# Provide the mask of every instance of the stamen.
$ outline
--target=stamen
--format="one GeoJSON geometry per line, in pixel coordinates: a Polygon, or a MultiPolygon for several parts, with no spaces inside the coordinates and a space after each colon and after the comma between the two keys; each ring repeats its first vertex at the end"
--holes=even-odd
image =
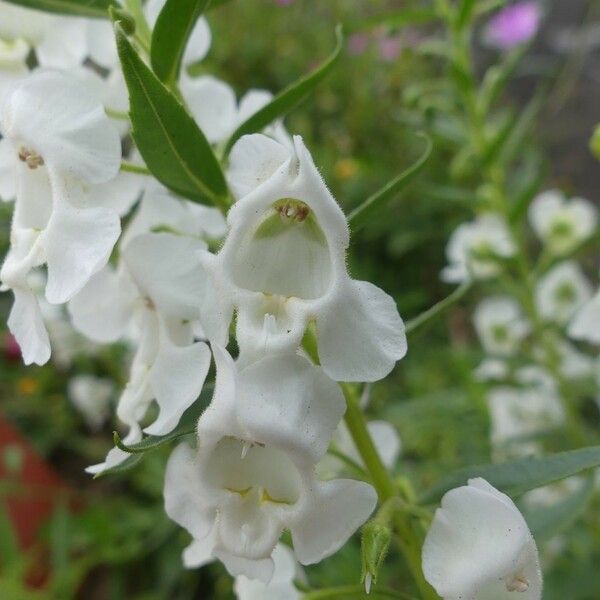
{"type": "Polygon", "coordinates": [[[21,161],[26,163],[29,168],[33,170],[40,166],[44,165],[44,160],[40,155],[33,151],[21,145],[18,152],[18,156],[21,161]]]}
{"type": "Polygon", "coordinates": [[[528,591],[529,587],[529,582],[524,575],[520,574],[515,576],[514,578],[506,583],[506,587],[507,591],[512,592],[518,592],[522,593],[528,591]]]}
{"type": "Polygon", "coordinates": [[[245,441],[242,447],[241,454],[241,459],[243,460],[246,456],[249,450],[252,446],[252,443],[247,441],[245,441]]]}

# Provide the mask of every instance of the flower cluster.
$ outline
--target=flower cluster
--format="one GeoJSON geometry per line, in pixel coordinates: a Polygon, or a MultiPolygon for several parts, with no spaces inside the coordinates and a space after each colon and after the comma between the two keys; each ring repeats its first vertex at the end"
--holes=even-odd
{"type": "MultiPolygon", "coordinates": [[[[77,29],[82,48],[63,63],[47,59],[58,18],[34,13],[40,25],[36,35],[22,29],[18,17],[4,36],[35,50],[38,66],[29,74],[24,64],[9,65],[1,106],[2,195],[15,201],[10,250],[0,272],[3,288],[15,295],[8,326],[20,345],[25,363],[45,364],[52,352],[44,306],[67,307],[72,327],[95,344],[123,342],[132,349],[128,381],[119,398],[115,415],[128,430],[124,445],[136,444],[146,435],[161,436],[174,431],[185,411],[198,399],[213,361],[216,375],[212,400],[199,419],[193,447],[183,442],[173,453],[167,465],[164,492],[166,513],[193,536],[183,560],[191,568],[218,558],[235,577],[240,598],[250,593],[257,578],[270,586],[275,564],[288,571],[289,550],[277,545],[284,529],[291,533],[294,563],[312,564],[338,550],[373,511],[378,497],[369,483],[336,477],[320,479],[328,469],[320,465],[334,436],[345,435],[341,423],[347,404],[339,382],[372,382],[386,376],[407,351],[404,325],[392,298],[370,283],[351,279],[345,262],[350,237],[346,217],[328,190],[300,136],[290,137],[279,120],[260,133],[242,137],[231,150],[226,176],[235,201],[227,214],[177,197],[144,171],[135,149],[127,153],[139,164],[138,173],[121,172],[122,147],[132,146],[118,115],[124,106],[108,104],[106,88],[116,81],[125,89],[109,25],[64,18],[77,29]],[[235,316],[234,344],[229,341],[235,316]],[[304,349],[311,339],[314,352],[304,349]]],[[[230,86],[210,76],[191,77],[184,67],[179,85],[189,111],[217,152],[237,126],[272,99],[268,91],[251,90],[238,103],[230,86]]],[[[103,381],[87,377],[72,380],[69,395],[94,429],[103,423],[113,389],[103,381]]],[[[204,20],[199,20],[183,57],[184,66],[203,58],[210,45],[210,31],[204,20]]],[[[121,446],[110,449],[104,461],[87,469],[98,474],[124,462],[129,455],[121,446]]],[[[396,433],[379,427],[391,462],[400,450],[396,433]]],[[[151,27],[164,4],[158,0],[145,4],[146,17],[151,27]]],[[[3,15],[30,15],[29,11],[2,4],[3,15]]],[[[284,583],[290,588],[289,575],[277,573],[284,583]]]]}
{"type": "Polygon", "coordinates": [[[491,385],[487,393],[492,428],[491,439],[498,454],[529,454],[538,451],[535,435],[550,428],[564,425],[566,417],[563,403],[570,400],[564,396],[579,382],[593,381],[595,366],[593,347],[598,345],[598,293],[593,297],[592,286],[573,254],[597,231],[597,212],[592,204],[580,198],[567,199],[556,189],[539,194],[529,206],[529,222],[540,243],[539,259],[535,269],[525,272],[517,266],[518,240],[499,214],[486,214],[471,223],[461,225],[454,233],[448,245],[449,266],[441,274],[447,281],[485,280],[494,294],[483,299],[474,312],[474,327],[486,355],[475,371],[476,378],[491,385]]]}

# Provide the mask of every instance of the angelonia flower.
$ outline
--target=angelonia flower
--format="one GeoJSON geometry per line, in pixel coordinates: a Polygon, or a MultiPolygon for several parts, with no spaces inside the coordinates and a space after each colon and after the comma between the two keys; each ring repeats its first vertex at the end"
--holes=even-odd
{"type": "Polygon", "coordinates": [[[530,331],[530,327],[523,315],[519,303],[512,298],[504,296],[493,296],[485,299],[476,307],[474,315],[474,325],[479,338],[486,352],[499,356],[511,356],[517,352],[520,344],[530,331]]]}
{"type": "Polygon", "coordinates": [[[460,224],[452,234],[446,248],[446,253],[449,264],[442,270],[441,279],[450,283],[458,283],[473,279],[489,279],[499,274],[502,269],[502,261],[513,256],[516,251],[515,245],[509,230],[504,220],[498,215],[491,213],[481,215],[471,222],[460,224]]]}
{"type": "Polygon", "coordinates": [[[535,37],[539,28],[542,15],[541,7],[536,0],[521,0],[502,9],[488,22],[485,33],[485,39],[491,45],[504,51],[528,42],[535,37]]]}
{"type": "Polygon", "coordinates": [[[118,173],[121,157],[119,135],[106,116],[102,105],[74,78],[56,71],[39,71],[23,81],[5,98],[0,117],[1,144],[7,146],[12,169],[16,176],[16,200],[11,231],[11,246],[0,273],[3,289],[12,290],[15,299],[8,323],[22,350],[24,363],[44,364],[50,356],[50,345],[37,301],[27,282],[28,273],[46,263],[48,276],[45,292],[47,301],[54,304],[64,303],[80,291],[88,280],[105,265],[120,232],[120,221],[117,213],[92,200],[89,193],[91,186],[108,181],[118,173]]]}
{"type": "Polygon", "coordinates": [[[423,574],[443,600],[513,600],[517,598],[525,600],[542,600],[542,580],[536,544],[525,520],[511,499],[481,478],[468,480],[468,485],[453,489],[446,493],[434,517],[423,546],[423,574]]]}
{"type": "Polygon", "coordinates": [[[575,261],[564,261],[554,267],[539,280],[535,292],[536,303],[539,313],[544,319],[555,322],[561,325],[566,325],[569,321],[582,306],[592,298],[592,288],[580,267],[575,261]]]}
{"type": "Polygon", "coordinates": [[[563,255],[576,248],[578,244],[590,237],[597,228],[597,210],[591,203],[586,200],[579,198],[567,199],[559,190],[551,190],[538,195],[533,201],[529,209],[529,219],[533,229],[548,251],[556,255],[563,255]]]}
{"type": "Polygon", "coordinates": [[[230,210],[227,217],[229,231],[219,254],[201,253],[202,262],[213,277],[213,292],[204,299],[202,324],[210,340],[224,345],[234,310],[237,312],[236,335],[242,362],[252,362],[259,356],[273,352],[294,351],[298,348],[310,323],[314,323],[320,361],[326,374],[337,381],[375,381],[385,376],[406,352],[404,326],[393,299],[371,283],[351,279],[346,268],[346,253],[349,243],[349,233],[346,218],[325,185],[300,137],[294,137],[294,151],[267,136],[256,134],[241,138],[231,152],[228,176],[232,189],[239,199],[230,210]]]}
{"type": "Polygon", "coordinates": [[[301,594],[294,585],[294,580],[303,578],[304,574],[293,553],[287,546],[280,543],[275,548],[272,555],[274,569],[272,579],[267,583],[241,575],[235,578],[234,591],[238,600],[300,600],[301,594]]]}
{"type": "Polygon", "coordinates": [[[345,403],[340,388],[318,367],[305,358],[294,353],[283,353],[267,356],[249,366],[240,368],[223,348],[212,346],[218,372],[212,402],[199,419],[196,451],[183,443],[174,451],[167,465],[164,494],[167,514],[191,533],[193,541],[183,554],[186,566],[199,566],[215,558],[221,560],[232,575],[242,575],[267,582],[271,580],[274,568],[272,555],[283,529],[290,530],[295,557],[302,564],[312,564],[335,552],[368,517],[375,506],[377,498],[374,489],[364,482],[340,479],[323,482],[316,479],[315,466],[325,453],[332,435],[345,410],[345,403]]]}

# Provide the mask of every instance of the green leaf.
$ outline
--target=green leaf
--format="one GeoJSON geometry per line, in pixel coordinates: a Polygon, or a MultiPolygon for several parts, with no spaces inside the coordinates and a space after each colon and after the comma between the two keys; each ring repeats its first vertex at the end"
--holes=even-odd
{"type": "Polygon", "coordinates": [[[161,183],[182,196],[200,203],[217,205],[223,208],[227,206],[227,187],[220,165],[204,135],[179,101],[156,77],[140,58],[117,21],[115,26],[118,51],[126,83],[129,91],[130,109],[134,140],[148,168],[161,183]]]}
{"type": "Polygon", "coordinates": [[[151,53],[151,65],[158,78],[168,86],[174,84],[178,81],[182,58],[189,38],[199,18],[210,4],[210,0],[167,0],[159,15],[152,34],[151,53]]]}
{"type": "Polygon", "coordinates": [[[133,454],[117,465],[104,470],[94,475],[94,479],[110,475],[115,475],[127,472],[131,470],[141,462],[143,458],[143,454],[133,454]]]}
{"type": "Polygon", "coordinates": [[[108,9],[115,4],[113,0],[6,0],[7,2],[24,7],[54,13],[95,18],[109,18],[108,9]]]}
{"type": "Polygon", "coordinates": [[[458,30],[464,29],[470,22],[473,15],[476,4],[476,0],[461,0],[457,15],[456,22],[456,26],[458,30]]]}
{"type": "Polygon", "coordinates": [[[214,388],[214,384],[206,384],[198,399],[184,412],[179,423],[174,430],[169,433],[162,436],[148,436],[139,442],[128,446],[123,444],[117,432],[113,432],[114,444],[124,451],[136,454],[141,453],[158,448],[183,436],[193,433],[196,429],[197,423],[200,416],[204,411],[210,402],[214,388]]]}
{"type": "Polygon", "coordinates": [[[528,491],[554,482],[576,474],[582,471],[600,466],[600,446],[594,446],[558,453],[543,457],[528,457],[504,463],[479,466],[470,466],[459,470],[449,475],[440,482],[424,492],[419,500],[423,503],[433,503],[437,501],[449,490],[465,484],[469,478],[481,477],[487,480],[490,484],[511,496],[518,496],[528,491]]]}
{"type": "Polygon", "coordinates": [[[549,507],[540,507],[529,513],[525,511],[524,516],[537,542],[549,539],[556,534],[566,529],[579,518],[586,509],[594,494],[595,488],[594,477],[588,477],[581,487],[561,501],[549,507]]]}
{"type": "Polygon", "coordinates": [[[309,74],[301,78],[286,88],[274,97],[271,102],[250,117],[237,128],[227,142],[224,154],[227,155],[237,140],[244,135],[262,131],[267,126],[275,120],[282,117],[288,113],[310,94],[314,89],[332,70],[340,55],[344,38],[341,26],[337,26],[336,31],[336,37],[337,41],[335,49],[323,63],[309,74]]]}
{"type": "Polygon", "coordinates": [[[382,188],[368,198],[360,205],[352,211],[348,217],[348,222],[354,232],[365,224],[373,213],[379,210],[413,179],[424,167],[432,152],[433,145],[431,140],[427,134],[421,132],[417,135],[424,138],[426,143],[426,147],[420,157],[411,166],[389,182],[382,188]]]}

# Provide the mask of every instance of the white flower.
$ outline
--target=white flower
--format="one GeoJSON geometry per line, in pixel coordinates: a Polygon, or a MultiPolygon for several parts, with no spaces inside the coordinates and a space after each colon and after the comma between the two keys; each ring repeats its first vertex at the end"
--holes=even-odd
{"type": "Polygon", "coordinates": [[[512,298],[504,296],[497,296],[484,299],[477,307],[474,314],[474,323],[476,331],[485,350],[491,354],[502,356],[510,356],[515,354],[519,349],[520,344],[530,331],[530,327],[523,315],[519,303],[512,298]]]}
{"type": "Polygon", "coordinates": [[[120,222],[116,212],[91,202],[88,191],[90,186],[108,181],[116,175],[120,166],[121,150],[119,136],[108,120],[101,105],[74,79],[58,71],[37,72],[17,86],[5,100],[2,110],[0,129],[10,147],[12,165],[17,174],[16,199],[11,232],[11,246],[0,273],[3,289],[12,289],[16,299],[7,323],[22,349],[25,363],[45,364],[50,355],[50,347],[36,300],[27,283],[27,275],[32,269],[45,263],[48,271],[46,298],[52,304],[64,303],[80,290],[94,273],[98,272],[106,263],[120,232],[120,222]]]}
{"type": "Polygon", "coordinates": [[[509,374],[509,366],[503,360],[495,358],[485,358],[473,372],[474,377],[479,381],[500,380],[505,379],[509,374]]]}
{"type": "Polygon", "coordinates": [[[441,279],[450,283],[457,283],[466,281],[470,279],[489,279],[499,274],[502,270],[501,261],[514,255],[516,250],[509,230],[505,222],[499,215],[489,213],[479,216],[474,221],[461,224],[452,234],[446,249],[446,253],[449,264],[442,270],[441,279]]]}
{"type": "Polygon", "coordinates": [[[540,314],[544,319],[554,321],[561,325],[565,325],[570,320],[580,307],[586,303],[592,296],[592,289],[589,283],[578,264],[573,261],[566,261],[557,265],[542,277],[538,282],[535,293],[537,307],[540,314]]]}
{"type": "MultiPolygon", "coordinates": [[[[402,446],[400,437],[394,426],[386,421],[372,420],[367,423],[367,429],[375,447],[383,463],[387,469],[393,471],[401,451],[402,446]]],[[[331,445],[336,451],[357,465],[364,468],[363,462],[346,425],[342,420],[332,438],[331,445]]],[[[328,453],[319,463],[317,467],[318,474],[324,478],[330,478],[341,473],[346,465],[344,460],[335,455],[328,453]]]]}
{"type": "Polygon", "coordinates": [[[579,308],[569,324],[567,332],[570,337],[577,340],[583,340],[597,345],[600,344],[600,289],[593,297],[579,308]]]}
{"type": "Polygon", "coordinates": [[[303,574],[301,568],[297,562],[292,551],[282,544],[278,544],[272,554],[274,569],[272,578],[268,584],[259,580],[251,579],[243,575],[236,577],[234,585],[234,590],[238,600],[300,600],[301,595],[294,585],[294,580],[302,578],[303,574]]]}
{"type": "Polygon", "coordinates": [[[297,349],[309,323],[315,321],[320,360],[325,372],[335,380],[374,381],[386,376],[407,350],[403,323],[392,298],[370,283],[350,279],[346,266],[346,250],[350,241],[346,218],[326,187],[300,137],[295,138],[295,155],[282,145],[261,134],[243,137],[232,150],[230,179],[246,187],[247,193],[231,209],[228,215],[229,232],[219,255],[203,255],[203,261],[214,276],[213,296],[204,299],[203,324],[209,337],[224,345],[233,311],[237,308],[237,339],[243,360],[248,362],[265,353],[297,349]]]}
{"type": "Polygon", "coordinates": [[[41,66],[62,69],[77,66],[83,62],[87,53],[87,48],[85,32],[85,20],[80,18],[56,15],[26,8],[2,1],[0,5],[0,38],[6,41],[13,41],[22,40],[35,50],[38,61],[41,66]]]}
{"type": "Polygon", "coordinates": [[[363,482],[342,479],[325,482],[316,479],[314,466],[326,451],[331,436],[345,410],[345,403],[340,388],[306,358],[293,354],[268,356],[241,371],[224,349],[212,346],[218,372],[213,401],[199,420],[197,452],[183,444],[175,450],[167,465],[165,485],[165,506],[168,515],[192,534],[194,540],[184,553],[184,561],[187,567],[198,566],[214,558],[221,560],[233,576],[243,575],[268,582],[273,574],[272,553],[283,530],[290,530],[296,558],[303,564],[312,564],[334,553],[368,517],[376,504],[376,494],[371,486],[363,482]]]}
{"type": "Polygon", "coordinates": [[[69,380],[68,387],[68,396],[73,405],[80,411],[90,429],[96,431],[100,429],[110,414],[110,401],[114,391],[114,384],[110,379],[102,378],[91,375],[82,374],[74,376],[69,380]]]}
{"type": "MultiPolygon", "coordinates": [[[[241,98],[238,105],[234,91],[228,84],[212,76],[207,75],[194,78],[184,75],[180,84],[182,94],[195,120],[211,144],[216,144],[226,141],[238,126],[270,102],[274,96],[268,91],[256,89],[250,90],[241,98]]],[[[281,121],[277,121],[265,129],[264,133],[275,139],[286,146],[291,146],[291,140],[281,121]]]]}
{"type": "Polygon", "coordinates": [[[511,499],[496,489],[482,478],[468,480],[468,485],[454,489],[446,493],[429,529],[423,548],[423,571],[426,579],[444,600],[513,600],[540,600],[542,596],[542,580],[536,544],[525,520],[511,499]]]}
{"type": "MultiPolygon", "coordinates": [[[[74,325],[85,334],[98,341],[109,342],[124,337],[132,325],[137,325],[138,344],[130,371],[129,381],[118,402],[117,417],[130,428],[124,442],[129,444],[139,441],[142,436],[141,423],[153,399],[159,406],[159,416],[144,432],[154,435],[165,435],[176,426],[185,410],[196,400],[203,386],[210,363],[210,350],[203,341],[194,341],[194,326],[198,318],[197,298],[202,295],[207,278],[198,263],[195,254],[206,245],[202,240],[169,233],[153,233],[136,236],[122,251],[123,262],[117,272],[108,267],[97,274],[69,305],[74,325]]],[[[128,454],[115,447],[109,453],[105,462],[88,468],[88,472],[95,473],[120,463],[128,454]]]]}
{"type": "Polygon", "coordinates": [[[597,224],[597,211],[591,203],[581,198],[566,199],[564,195],[558,190],[551,190],[538,195],[533,201],[529,209],[529,218],[533,229],[549,251],[554,254],[561,255],[569,252],[594,232],[597,224]]]}

